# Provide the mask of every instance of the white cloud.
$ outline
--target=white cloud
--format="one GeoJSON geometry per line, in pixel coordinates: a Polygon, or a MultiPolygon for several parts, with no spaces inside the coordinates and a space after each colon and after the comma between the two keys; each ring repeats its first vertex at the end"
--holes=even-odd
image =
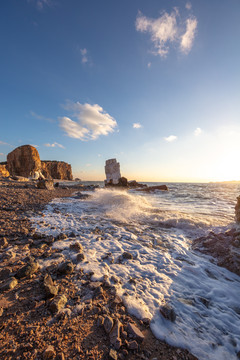
{"type": "Polygon", "coordinates": [[[194,134],[195,136],[199,136],[202,132],[202,129],[198,127],[198,128],[195,129],[194,134]]]}
{"type": "Polygon", "coordinates": [[[59,118],[60,126],[66,133],[70,137],[78,139],[85,141],[91,140],[95,140],[101,135],[107,135],[112,132],[117,125],[117,123],[115,119],[103,110],[103,108],[97,104],[92,105],[87,103],[86,104],[82,104],[78,102],[74,103],[69,101],[64,107],[67,110],[71,112],[73,117],[77,119],[75,121],[68,117],[59,118]]]}
{"type": "Polygon", "coordinates": [[[139,13],[136,20],[136,29],[137,31],[149,33],[151,37],[151,40],[154,46],[154,54],[164,57],[168,54],[169,50],[169,45],[180,44],[180,50],[185,53],[189,52],[193,44],[194,38],[195,33],[197,25],[197,21],[195,17],[187,18],[184,26],[178,10],[175,8],[169,15],[165,10],[160,17],[155,19],[147,17],[139,13]]]}
{"type": "Polygon", "coordinates": [[[177,140],[177,136],[173,135],[171,135],[167,137],[164,137],[165,141],[169,142],[173,142],[173,141],[177,140]]]}
{"type": "Polygon", "coordinates": [[[63,145],[56,142],[52,143],[53,144],[48,143],[44,144],[44,146],[49,147],[57,147],[65,149],[65,147],[63,145]]]}
{"type": "Polygon", "coordinates": [[[139,123],[133,123],[133,128],[137,129],[142,128],[142,125],[139,123]]]}
{"type": "Polygon", "coordinates": [[[52,123],[56,122],[55,120],[44,116],[38,114],[32,111],[30,111],[30,115],[35,118],[39,120],[42,120],[47,121],[52,123]]]}
{"type": "Polygon", "coordinates": [[[152,64],[151,63],[150,61],[147,65],[148,68],[150,68],[152,64]]]}
{"type": "Polygon", "coordinates": [[[193,5],[189,2],[187,2],[185,6],[187,10],[191,10],[192,6],[193,5]]]}
{"type": "Polygon", "coordinates": [[[89,61],[88,58],[87,54],[87,50],[85,47],[84,49],[80,49],[80,52],[82,56],[82,63],[87,63],[89,61]]]}
{"type": "Polygon", "coordinates": [[[183,53],[187,53],[191,50],[193,43],[196,30],[197,26],[197,22],[196,18],[190,18],[186,20],[186,32],[182,35],[181,39],[180,48],[183,53]]]}

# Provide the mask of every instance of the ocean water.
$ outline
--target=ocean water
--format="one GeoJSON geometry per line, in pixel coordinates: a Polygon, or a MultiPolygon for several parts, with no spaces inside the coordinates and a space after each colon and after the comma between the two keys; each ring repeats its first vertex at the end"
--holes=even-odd
{"type": "MultiPolygon", "coordinates": [[[[139,318],[150,318],[152,330],[156,337],[176,346],[186,348],[201,360],[214,360],[237,359],[237,354],[240,350],[240,277],[216,265],[211,257],[192,250],[190,245],[194,239],[206,234],[210,231],[221,232],[234,226],[234,209],[236,198],[240,193],[240,185],[236,183],[232,184],[204,184],[170,183],[168,192],[159,191],[152,194],[142,192],[101,189],[89,193],[89,198],[82,200],[76,196],[55,200],[46,207],[43,219],[37,216],[32,220],[40,233],[56,235],[61,232],[68,233],[74,232],[77,237],[54,242],[52,247],[60,249],[64,257],[74,259],[76,255],[69,250],[69,245],[79,240],[83,246],[86,259],[77,265],[77,269],[82,269],[87,273],[91,273],[93,281],[102,280],[105,274],[123,300],[129,312],[139,318]],[[161,315],[158,308],[166,303],[176,312],[176,320],[172,322],[161,315]],[[133,259],[126,259],[121,256],[125,252],[132,253],[133,259]]],[[[49,265],[49,260],[42,260],[41,267],[49,265]]]]}

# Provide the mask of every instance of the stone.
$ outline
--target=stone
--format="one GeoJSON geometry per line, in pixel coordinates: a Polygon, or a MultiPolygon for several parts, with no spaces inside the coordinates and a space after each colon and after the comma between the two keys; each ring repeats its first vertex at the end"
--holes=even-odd
{"type": "Polygon", "coordinates": [[[51,274],[46,274],[43,281],[44,287],[46,294],[47,297],[52,297],[57,295],[58,293],[58,288],[54,283],[50,275],[51,274]]]}
{"type": "Polygon", "coordinates": [[[139,189],[135,189],[137,190],[147,192],[152,192],[158,190],[164,191],[168,191],[169,190],[167,186],[165,185],[157,185],[159,186],[154,186],[146,187],[139,189]]]}
{"type": "Polygon", "coordinates": [[[124,252],[122,255],[123,258],[126,259],[133,259],[133,255],[132,254],[128,252],[124,252]]]}
{"type": "Polygon", "coordinates": [[[114,184],[116,185],[121,177],[120,170],[120,164],[116,162],[118,161],[115,159],[108,159],[110,160],[106,160],[105,168],[105,172],[106,176],[105,184],[114,184]]]}
{"type": "Polygon", "coordinates": [[[3,163],[5,164],[0,164],[0,176],[3,177],[9,177],[10,175],[10,174],[7,168],[7,163],[3,163]]]}
{"type": "Polygon", "coordinates": [[[39,266],[38,262],[32,261],[29,262],[29,263],[18,270],[15,276],[16,276],[17,279],[21,279],[21,278],[33,275],[38,270],[39,266]]]}
{"type": "Polygon", "coordinates": [[[0,288],[0,291],[4,291],[11,290],[16,287],[16,286],[18,283],[17,279],[14,277],[12,277],[6,281],[0,288]]]}
{"type": "Polygon", "coordinates": [[[131,350],[137,350],[138,348],[138,343],[134,340],[129,342],[128,343],[128,348],[131,350]]]}
{"type": "Polygon", "coordinates": [[[109,352],[109,358],[113,360],[117,360],[118,358],[117,351],[116,350],[111,348],[109,352]]]}
{"type": "Polygon", "coordinates": [[[170,322],[174,322],[176,318],[176,314],[174,310],[169,304],[164,304],[166,305],[161,306],[159,310],[162,316],[166,319],[172,321],[170,322]]]}
{"type": "Polygon", "coordinates": [[[54,190],[54,185],[53,180],[47,179],[39,179],[37,183],[37,188],[39,189],[54,190]]]}
{"type": "Polygon", "coordinates": [[[81,244],[77,241],[77,242],[74,243],[69,246],[70,250],[72,250],[79,253],[83,251],[83,248],[81,244]]]}
{"type": "Polygon", "coordinates": [[[110,316],[106,316],[104,320],[103,326],[104,326],[105,331],[109,334],[113,327],[113,320],[110,316]]]}
{"type": "Polygon", "coordinates": [[[74,270],[74,266],[72,262],[71,261],[67,261],[62,263],[58,266],[58,272],[64,275],[68,275],[72,273],[74,270]]]}
{"type": "Polygon", "coordinates": [[[6,248],[8,246],[8,242],[6,238],[4,237],[2,238],[0,238],[0,249],[6,248]]]}
{"type": "Polygon", "coordinates": [[[118,351],[122,344],[120,337],[120,333],[122,326],[122,324],[118,319],[115,324],[109,334],[110,340],[110,342],[114,347],[118,351]]]}
{"type": "Polygon", "coordinates": [[[142,342],[144,340],[144,336],[142,332],[132,323],[128,323],[127,328],[127,330],[128,334],[132,335],[134,339],[135,339],[140,342],[142,342]]]}
{"type": "Polygon", "coordinates": [[[64,240],[68,238],[68,236],[66,234],[62,233],[60,233],[57,237],[56,239],[59,240],[64,240]]]}
{"type": "Polygon", "coordinates": [[[82,253],[78,253],[76,256],[76,260],[77,264],[78,262],[82,262],[85,258],[85,255],[82,253]]]}
{"type": "Polygon", "coordinates": [[[63,309],[66,303],[67,303],[67,299],[65,295],[57,295],[51,302],[49,306],[50,310],[54,313],[59,311],[59,310],[63,309]]]}
{"type": "Polygon", "coordinates": [[[53,358],[57,355],[56,354],[55,350],[53,346],[49,345],[45,351],[44,352],[43,359],[46,360],[51,359],[55,359],[53,358]]]}
{"type": "Polygon", "coordinates": [[[39,154],[36,148],[30,145],[24,145],[15,149],[7,155],[7,168],[10,174],[19,176],[28,177],[32,176],[36,171],[41,171],[41,163],[40,159],[39,154]]]}
{"type": "Polygon", "coordinates": [[[73,180],[72,171],[71,165],[65,162],[61,161],[41,161],[41,166],[43,175],[47,178],[51,178],[61,180],[73,180]]]}
{"type": "Polygon", "coordinates": [[[235,207],[235,218],[237,223],[240,223],[240,196],[238,196],[237,199],[237,203],[235,207]]]}

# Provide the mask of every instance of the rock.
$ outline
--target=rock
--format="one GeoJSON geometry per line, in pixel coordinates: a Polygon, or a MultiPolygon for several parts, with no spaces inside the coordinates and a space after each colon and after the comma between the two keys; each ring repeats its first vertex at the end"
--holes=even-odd
{"type": "Polygon", "coordinates": [[[38,262],[32,261],[29,262],[29,263],[18,270],[15,276],[16,276],[17,280],[18,279],[29,276],[33,275],[38,270],[39,266],[38,262]]]}
{"type": "Polygon", "coordinates": [[[3,165],[1,162],[0,167],[0,176],[5,177],[9,177],[10,175],[10,174],[7,168],[7,163],[3,163],[3,165]]]}
{"type": "Polygon", "coordinates": [[[143,188],[148,187],[146,186],[148,185],[139,183],[135,180],[128,182],[128,186],[131,188],[143,188]]]}
{"type": "Polygon", "coordinates": [[[64,275],[68,275],[72,273],[74,270],[74,266],[72,262],[71,261],[67,261],[62,263],[58,266],[58,272],[64,275]]]}
{"type": "Polygon", "coordinates": [[[4,237],[2,238],[0,238],[0,249],[6,248],[8,246],[8,242],[6,238],[4,237]]]}
{"type": "Polygon", "coordinates": [[[85,259],[85,255],[82,253],[78,253],[76,256],[76,261],[77,263],[83,261],[85,259]]]}
{"type": "Polygon", "coordinates": [[[25,177],[29,177],[37,171],[41,171],[41,163],[40,159],[39,154],[36,148],[30,145],[24,145],[15,149],[7,155],[7,168],[10,174],[13,175],[21,176],[25,177]]]}
{"type": "Polygon", "coordinates": [[[164,304],[166,305],[161,306],[159,310],[161,314],[164,318],[173,322],[174,322],[176,318],[176,314],[174,310],[169,304],[164,304]]]}
{"type": "Polygon", "coordinates": [[[237,223],[240,223],[240,196],[238,196],[237,199],[237,203],[235,207],[235,218],[237,223]]]}
{"type": "Polygon", "coordinates": [[[57,237],[56,239],[59,240],[64,240],[68,238],[68,236],[66,234],[62,233],[60,233],[57,237]]]}
{"type": "Polygon", "coordinates": [[[132,254],[128,252],[124,252],[122,255],[123,258],[126,259],[133,259],[133,255],[132,254]]]}
{"type": "Polygon", "coordinates": [[[169,190],[167,186],[165,185],[157,185],[159,186],[144,187],[146,188],[137,189],[135,189],[139,191],[152,192],[158,190],[164,191],[168,191],[169,190]]]}
{"type": "Polygon", "coordinates": [[[117,353],[117,351],[111,348],[109,352],[109,358],[115,360],[119,359],[118,358],[117,353]]]}
{"type": "Polygon", "coordinates": [[[137,350],[138,348],[138,343],[134,340],[129,342],[128,343],[128,348],[131,350],[137,350]]]}
{"type": "Polygon", "coordinates": [[[4,311],[3,307],[0,307],[0,318],[2,316],[4,311]]]}
{"type": "Polygon", "coordinates": [[[108,333],[110,333],[111,329],[112,331],[113,324],[113,320],[110,316],[106,316],[104,320],[104,323],[103,323],[105,331],[108,333]]]}
{"type": "Polygon", "coordinates": [[[57,355],[56,354],[55,350],[53,346],[49,345],[45,351],[44,352],[43,359],[46,360],[51,359],[55,359],[53,358],[57,355]]]}
{"type": "Polygon", "coordinates": [[[83,248],[81,244],[77,241],[77,242],[74,243],[69,246],[70,250],[72,250],[79,253],[83,251],[83,248]]]}
{"type": "Polygon", "coordinates": [[[144,340],[144,336],[142,332],[132,323],[128,323],[127,328],[127,330],[128,334],[132,335],[134,339],[135,339],[140,342],[142,342],[144,340]]]}
{"type": "Polygon", "coordinates": [[[72,171],[71,165],[65,162],[61,161],[41,161],[41,166],[43,175],[48,178],[50,178],[62,180],[73,180],[72,171]]]}
{"type": "Polygon", "coordinates": [[[4,291],[11,290],[16,287],[16,286],[18,283],[17,279],[14,277],[12,277],[6,281],[0,288],[0,291],[4,291]]]}
{"type": "Polygon", "coordinates": [[[65,295],[57,295],[51,302],[49,306],[50,310],[54,313],[59,311],[59,310],[63,309],[67,301],[67,299],[65,295]]]}
{"type": "Polygon", "coordinates": [[[44,287],[47,297],[52,297],[57,295],[58,293],[58,288],[54,283],[50,275],[51,274],[46,274],[43,281],[44,287]]]}
{"type": "Polygon", "coordinates": [[[45,179],[39,179],[37,183],[37,188],[42,189],[50,190],[54,190],[54,185],[53,180],[45,179]]]}
{"type": "Polygon", "coordinates": [[[109,334],[111,344],[113,345],[116,350],[119,350],[122,344],[120,336],[120,333],[122,326],[121,322],[118,319],[115,324],[109,334]]]}
{"type": "Polygon", "coordinates": [[[105,185],[109,184],[111,185],[118,184],[119,179],[121,178],[120,169],[120,165],[121,164],[117,163],[116,159],[108,159],[110,160],[106,160],[105,168],[105,172],[106,176],[105,185]]]}

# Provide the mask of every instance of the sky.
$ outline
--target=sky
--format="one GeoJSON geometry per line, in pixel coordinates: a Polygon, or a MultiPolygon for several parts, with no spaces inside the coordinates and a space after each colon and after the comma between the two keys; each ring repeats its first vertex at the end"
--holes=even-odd
{"type": "Polygon", "coordinates": [[[86,180],[105,180],[104,164],[107,159],[115,158],[120,162],[121,174],[130,180],[166,182],[198,182],[239,180],[240,128],[240,0],[194,0],[190,1],[174,0],[9,0],[1,2],[0,29],[1,54],[0,59],[0,162],[6,161],[7,154],[20,145],[30,144],[37,147],[41,160],[60,160],[72,164],[73,176],[86,180]]]}

